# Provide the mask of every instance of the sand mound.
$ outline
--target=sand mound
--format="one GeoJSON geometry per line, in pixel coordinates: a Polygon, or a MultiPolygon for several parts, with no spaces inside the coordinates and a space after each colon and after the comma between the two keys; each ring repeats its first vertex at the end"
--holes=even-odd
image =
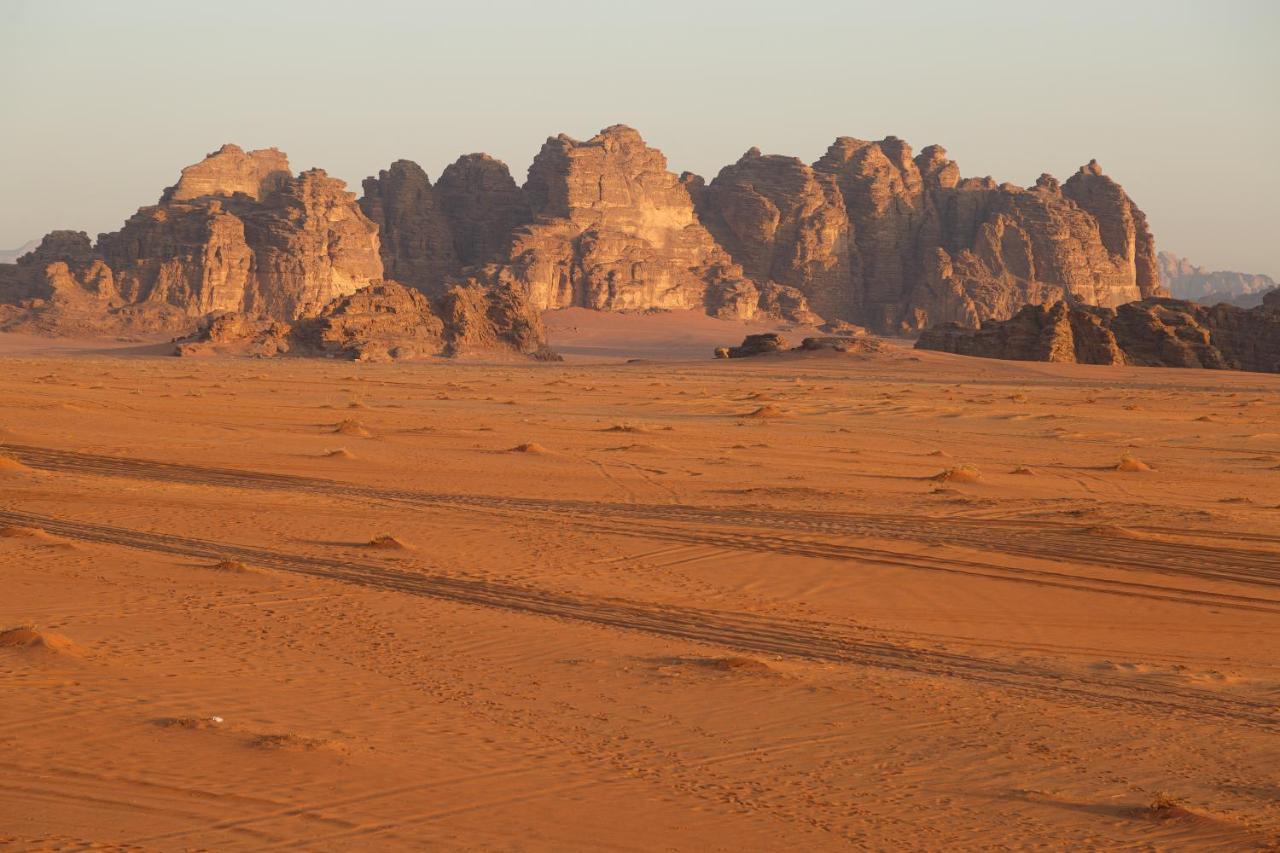
{"type": "Polygon", "coordinates": [[[546,454],[550,452],[547,449],[539,444],[532,442],[520,444],[510,449],[508,452],[518,453],[539,454],[546,454]]]}
{"type": "Polygon", "coordinates": [[[0,475],[6,474],[29,473],[31,469],[17,460],[5,455],[0,455],[0,475]]]}
{"type": "Polygon", "coordinates": [[[371,433],[360,421],[352,419],[346,419],[335,425],[333,432],[337,434],[366,438],[371,436],[371,433]]]}
{"type": "Polygon", "coordinates": [[[78,648],[69,638],[55,632],[39,630],[32,626],[21,626],[0,632],[0,648],[7,648],[48,652],[59,654],[74,655],[78,654],[78,648]]]}
{"type": "Polygon", "coordinates": [[[779,408],[773,405],[765,405],[746,415],[746,417],[765,419],[779,418],[785,416],[785,412],[779,408]]]}
{"type": "Polygon", "coordinates": [[[617,424],[602,430],[603,432],[622,433],[646,433],[650,431],[642,427],[629,424],[617,424]]]}
{"type": "Polygon", "coordinates": [[[954,483],[978,483],[981,479],[981,473],[977,467],[970,465],[959,465],[947,469],[934,476],[933,480],[941,482],[954,483]]]}
{"type": "Polygon", "coordinates": [[[66,544],[63,540],[38,527],[19,526],[15,525],[0,528],[0,538],[25,539],[48,544],[66,544]]]}
{"type": "Polygon", "coordinates": [[[356,456],[344,448],[341,448],[327,451],[323,454],[324,458],[343,460],[354,460],[356,456]]]}
{"type": "Polygon", "coordinates": [[[401,540],[393,536],[386,534],[382,534],[374,537],[367,543],[368,547],[386,550],[412,550],[412,546],[401,540]]]}
{"type": "Polygon", "coordinates": [[[1125,472],[1145,472],[1154,470],[1151,466],[1133,456],[1125,454],[1115,467],[1115,470],[1125,472]]]}
{"type": "Polygon", "coordinates": [[[1024,466],[1017,466],[1012,470],[1012,474],[1032,476],[1036,475],[1036,471],[1030,467],[1024,466]]]}

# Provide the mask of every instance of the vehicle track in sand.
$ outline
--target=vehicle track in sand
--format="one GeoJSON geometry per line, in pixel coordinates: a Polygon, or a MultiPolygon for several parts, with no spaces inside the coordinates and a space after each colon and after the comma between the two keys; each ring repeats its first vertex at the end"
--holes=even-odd
{"type": "Polygon", "coordinates": [[[952,679],[1093,706],[1140,706],[1150,710],[1231,721],[1280,731],[1280,717],[1274,704],[1186,687],[1162,685],[1156,689],[1099,674],[1082,674],[1022,663],[1016,665],[935,649],[923,649],[840,632],[820,622],[742,612],[720,611],[625,599],[591,597],[422,570],[418,571],[357,560],[288,553],[257,547],[61,519],[29,513],[0,510],[0,523],[39,527],[55,535],[79,541],[207,560],[234,559],[267,568],[370,588],[531,615],[556,618],[718,646],[745,652],[875,668],[952,679]]]}
{"type": "Polygon", "coordinates": [[[608,503],[574,500],[435,493],[363,485],[327,479],[170,463],[6,444],[6,452],[29,467],[50,471],[224,488],[311,493],[335,499],[378,500],[415,505],[556,516],[578,526],[619,535],[849,561],[873,562],[902,568],[944,572],[1204,606],[1225,607],[1280,614],[1280,599],[1264,595],[1280,589],[1280,538],[1256,534],[1239,538],[1256,546],[1249,548],[1177,541],[1177,536],[1220,536],[1204,531],[1155,531],[1137,538],[1095,527],[1030,520],[1002,520],[776,510],[756,508],[716,508],[674,504],[608,503]],[[967,557],[911,554],[844,541],[828,542],[784,536],[779,531],[815,536],[900,541],[940,548],[958,546],[1051,562],[1058,561],[1179,578],[1240,583],[1263,594],[1226,593],[973,560],[967,557]]]}

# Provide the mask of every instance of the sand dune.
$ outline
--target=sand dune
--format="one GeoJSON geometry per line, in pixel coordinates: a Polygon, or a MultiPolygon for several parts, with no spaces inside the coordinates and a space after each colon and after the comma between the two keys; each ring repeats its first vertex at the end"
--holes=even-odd
{"type": "Polygon", "coordinates": [[[876,357],[712,361],[703,340],[683,343],[703,360],[659,361],[664,331],[652,318],[621,318],[645,329],[640,346],[586,361],[608,336],[580,327],[583,349],[565,363],[388,365],[214,358],[196,363],[70,346],[36,352],[0,338],[0,433],[12,475],[0,472],[0,625],[17,629],[0,635],[0,847],[26,848],[683,850],[1262,849],[1280,839],[1280,438],[1280,379],[1258,375],[981,361],[896,349],[876,357]],[[1128,458],[1150,470],[1116,470],[1128,458]]]}

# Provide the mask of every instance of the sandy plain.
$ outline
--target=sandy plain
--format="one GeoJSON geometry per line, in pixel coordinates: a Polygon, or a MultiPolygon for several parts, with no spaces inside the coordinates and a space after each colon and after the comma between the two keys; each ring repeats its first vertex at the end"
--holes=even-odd
{"type": "Polygon", "coordinates": [[[634,320],[636,362],[584,317],[552,323],[568,362],[375,365],[294,360],[173,360],[147,351],[0,339],[0,569],[0,760],[0,849],[256,850],[301,849],[655,850],[1268,849],[1280,835],[1280,378],[1253,374],[1009,363],[912,352],[709,361],[706,346],[742,336],[702,324],[666,339],[658,320],[634,320]]]}

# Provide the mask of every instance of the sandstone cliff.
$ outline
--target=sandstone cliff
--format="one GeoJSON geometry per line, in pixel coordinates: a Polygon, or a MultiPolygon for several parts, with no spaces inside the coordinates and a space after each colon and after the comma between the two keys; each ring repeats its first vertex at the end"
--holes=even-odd
{"type": "Polygon", "coordinates": [[[364,195],[359,202],[360,208],[378,227],[380,251],[385,273],[388,277],[427,292],[439,292],[458,269],[452,234],[427,175],[417,164],[406,160],[398,160],[376,177],[366,178],[363,183],[364,195]]]}
{"type": "Polygon", "coordinates": [[[1046,175],[1028,189],[984,179],[961,180],[959,169],[939,146],[928,146],[916,157],[906,142],[891,136],[876,143],[840,137],[812,167],[794,158],[761,155],[755,148],[724,170],[699,195],[699,213],[712,232],[754,281],[775,280],[798,288],[827,320],[855,322],[880,331],[908,332],[947,320],[974,326],[983,319],[1008,317],[1024,304],[1046,304],[1061,299],[1082,304],[1113,305],[1162,293],[1156,277],[1154,243],[1144,217],[1124,192],[1092,162],[1063,185],[1046,175]]]}
{"type": "Polygon", "coordinates": [[[285,156],[274,149],[248,152],[229,144],[183,172],[178,184],[165,190],[158,204],[140,209],[118,232],[100,235],[95,247],[83,233],[54,232],[13,268],[0,273],[0,286],[9,281],[0,302],[27,301],[21,320],[36,326],[90,326],[97,317],[105,329],[126,314],[151,317],[156,328],[178,328],[212,313],[231,312],[286,320],[317,313],[325,304],[383,277],[376,226],[366,218],[342,183],[315,169],[292,177],[285,156]]]}
{"type": "Polygon", "coordinates": [[[466,155],[448,167],[434,186],[420,166],[404,159],[365,181],[360,201],[318,169],[293,176],[282,152],[226,146],[186,170],[156,205],[142,209],[115,234],[39,247],[15,267],[0,265],[0,323],[59,323],[95,312],[152,316],[156,324],[188,323],[217,312],[288,321],[317,315],[326,305],[382,278],[404,282],[438,301],[460,282],[522,295],[537,309],[579,306],[603,310],[700,309],[719,317],[748,319],[762,314],[804,323],[858,324],[880,332],[911,333],[946,321],[974,327],[984,320],[1009,318],[1025,305],[1114,306],[1163,294],[1147,219],[1122,189],[1092,161],[1063,184],[1045,174],[1030,188],[963,177],[941,147],[929,145],[918,154],[894,136],[876,142],[841,137],[813,164],[752,149],[710,181],[669,171],[665,157],[632,129],[619,124],[584,142],[562,135],[547,140],[519,187],[503,163],[481,154],[466,155]]]}
{"type": "Polygon", "coordinates": [[[322,354],[394,355],[451,354],[481,347],[531,353],[543,345],[542,325],[526,299],[508,288],[456,287],[458,264],[449,224],[437,206],[428,177],[415,165],[403,160],[367,182],[361,208],[343,183],[314,168],[293,177],[284,154],[274,149],[247,152],[229,144],[183,171],[178,183],[164,191],[158,204],[140,209],[118,232],[101,235],[95,246],[83,232],[53,232],[14,265],[0,265],[0,329],[79,335],[130,335],[203,328],[204,343],[228,345],[240,334],[243,346],[260,354],[297,349],[322,354]],[[422,293],[382,279],[392,274],[422,293]]]}
{"type": "Polygon", "coordinates": [[[1247,370],[1261,372],[1280,372],[1280,291],[1273,291],[1259,308],[1245,309],[1222,303],[1211,307],[1169,298],[1151,298],[1114,307],[1070,306],[1061,301],[1049,306],[1027,305],[1009,320],[987,320],[978,330],[949,323],[924,331],[915,347],[973,356],[1018,360],[1247,370]]]}
{"type": "Polygon", "coordinates": [[[948,320],[975,327],[982,319],[1008,317],[1026,304],[1072,303],[1111,306],[1164,293],[1158,281],[1154,245],[1145,217],[1122,189],[1092,161],[1063,184],[1046,174],[1029,189],[985,179],[965,179],[940,146],[929,146],[918,154],[895,136],[875,142],[840,137],[815,164],[752,149],[710,181],[669,171],[665,157],[628,126],[613,126],[584,142],[562,135],[547,140],[519,188],[503,164],[484,155],[467,155],[446,169],[433,189],[421,169],[402,162],[367,182],[363,208],[383,228],[383,261],[390,274],[429,291],[465,277],[520,288],[540,308],[580,306],[604,310],[699,308],[719,317],[747,318],[762,314],[803,322],[856,323],[884,332],[911,332],[948,320]],[[413,191],[390,192],[397,172],[411,168],[413,191]]]}
{"type": "Polygon", "coordinates": [[[1185,259],[1168,252],[1159,252],[1158,257],[1158,268],[1161,284],[1168,289],[1173,297],[1209,304],[1224,302],[1247,308],[1261,304],[1264,295],[1280,286],[1275,280],[1266,275],[1224,271],[1213,271],[1194,265],[1185,259]]]}
{"type": "MultiPolygon", "coordinates": [[[[535,219],[512,236],[508,257],[489,274],[526,291],[535,305],[546,309],[577,306],[606,310],[702,308],[718,316],[748,318],[761,312],[763,286],[750,281],[698,219],[688,187],[670,170],[662,153],[648,146],[634,129],[614,125],[584,143],[563,135],[548,140],[531,166],[524,190],[535,219]]],[[[784,300],[774,293],[774,306],[804,303],[798,291],[784,300]]]]}

